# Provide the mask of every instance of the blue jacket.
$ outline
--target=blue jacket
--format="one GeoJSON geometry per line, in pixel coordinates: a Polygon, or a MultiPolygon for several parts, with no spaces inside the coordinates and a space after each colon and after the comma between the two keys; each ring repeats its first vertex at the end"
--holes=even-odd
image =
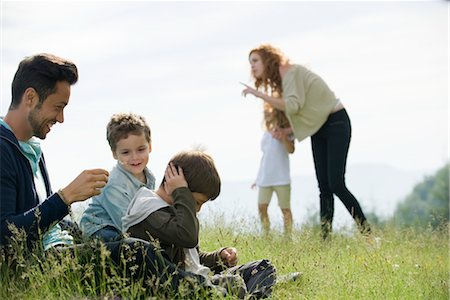
{"type": "Polygon", "coordinates": [[[125,214],[130,203],[139,189],[144,186],[151,190],[155,188],[155,177],[147,167],[143,170],[148,183],[145,184],[140,181],[118,163],[109,174],[108,182],[100,195],[93,197],[91,202],[84,212],[80,221],[80,226],[84,236],[89,237],[99,230],[107,226],[115,227],[118,232],[122,232],[122,218],[125,214]]]}
{"type": "Polygon", "coordinates": [[[50,227],[64,218],[68,213],[68,207],[63,201],[57,193],[52,194],[51,188],[47,171],[43,155],[39,163],[39,166],[45,182],[48,198],[40,204],[35,185],[32,170],[29,161],[22,153],[20,149],[19,143],[13,132],[3,126],[0,126],[0,228],[0,245],[7,245],[12,234],[10,227],[12,225],[19,229],[23,229],[27,233],[26,242],[28,248],[32,249],[34,242],[42,240],[39,232],[44,233],[50,227]]]}

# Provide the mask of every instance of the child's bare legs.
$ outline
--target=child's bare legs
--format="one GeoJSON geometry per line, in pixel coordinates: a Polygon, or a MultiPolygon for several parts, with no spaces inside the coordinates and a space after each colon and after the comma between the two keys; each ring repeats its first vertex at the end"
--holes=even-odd
{"type": "Polygon", "coordinates": [[[264,233],[266,234],[269,233],[270,229],[270,222],[268,214],[268,207],[270,203],[270,201],[272,197],[273,191],[272,187],[258,187],[258,209],[260,218],[264,233]]]}
{"type": "Polygon", "coordinates": [[[283,216],[284,226],[284,234],[289,237],[290,237],[292,231],[293,219],[291,210],[290,205],[291,190],[291,186],[289,185],[283,185],[281,186],[275,186],[274,189],[276,193],[278,199],[278,203],[281,210],[283,216]]]}
{"type": "Polygon", "coordinates": [[[285,208],[287,209],[281,209],[283,215],[284,227],[284,232],[286,235],[290,235],[292,232],[292,226],[293,220],[292,213],[290,208],[285,208]]]}
{"type": "Polygon", "coordinates": [[[259,214],[262,226],[263,226],[264,233],[269,233],[270,229],[270,222],[268,214],[268,204],[258,204],[259,214]]]}
{"type": "Polygon", "coordinates": [[[284,232],[286,236],[290,236],[292,231],[293,219],[291,210],[290,205],[290,200],[291,188],[290,184],[286,185],[267,187],[259,187],[258,200],[258,206],[260,219],[263,227],[264,232],[267,233],[270,231],[270,222],[268,214],[268,207],[274,190],[277,195],[278,203],[282,212],[284,224],[284,232]]]}

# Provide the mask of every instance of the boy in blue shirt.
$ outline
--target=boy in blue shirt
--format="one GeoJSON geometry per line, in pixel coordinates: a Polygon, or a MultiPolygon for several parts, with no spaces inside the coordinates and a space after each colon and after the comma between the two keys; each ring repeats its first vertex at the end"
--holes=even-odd
{"type": "Polygon", "coordinates": [[[80,226],[84,236],[88,238],[95,237],[105,241],[113,241],[121,238],[122,220],[130,202],[139,188],[146,187],[153,190],[155,185],[155,180],[154,176],[146,166],[148,162],[151,149],[151,130],[143,117],[132,113],[119,113],[112,116],[107,126],[107,139],[111,149],[113,156],[117,161],[116,166],[111,170],[108,182],[100,195],[93,197],[91,202],[88,207],[84,212],[80,221],[80,226]]]}

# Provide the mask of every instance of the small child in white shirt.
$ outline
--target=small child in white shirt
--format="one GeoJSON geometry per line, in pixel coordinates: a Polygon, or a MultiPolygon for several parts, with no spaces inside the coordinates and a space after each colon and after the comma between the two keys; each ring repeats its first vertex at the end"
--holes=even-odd
{"type": "Polygon", "coordinates": [[[284,129],[290,127],[289,122],[283,112],[274,108],[269,103],[264,103],[264,119],[265,131],[262,138],[261,144],[262,156],[259,169],[256,180],[252,188],[258,187],[258,209],[261,222],[266,233],[270,230],[270,222],[268,214],[268,208],[274,191],[277,195],[278,201],[283,217],[285,234],[290,235],[292,228],[292,214],[290,205],[291,185],[289,155],[295,151],[294,137],[292,135],[278,134],[274,132],[281,132],[277,129],[284,129]]]}

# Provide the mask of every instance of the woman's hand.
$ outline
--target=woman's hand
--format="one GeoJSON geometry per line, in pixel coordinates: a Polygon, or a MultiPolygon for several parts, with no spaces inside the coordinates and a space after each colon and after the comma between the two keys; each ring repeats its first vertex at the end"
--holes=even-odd
{"type": "Polygon", "coordinates": [[[263,97],[263,94],[255,89],[249,86],[248,85],[241,82],[239,83],[246,87],[245,88],[242,92],[242,94],[245,98],[247,95],[248,94],[250,94],[256,97],[261,98],[263,97]]]}
{"type": "Polygon", "coordinates": [[[263,92],[259,91],[252,87],[248,85],[241,82],[239,83],[245,87],[246,88],[242,91],[242,95],[245,97],[249,94],[250,94],[266,102],[267,102],[275,108],[280,110],[283,111],[285,110],[285,103],[283,99],[281,98],[273,97],[263,93],[263,92]]]}

